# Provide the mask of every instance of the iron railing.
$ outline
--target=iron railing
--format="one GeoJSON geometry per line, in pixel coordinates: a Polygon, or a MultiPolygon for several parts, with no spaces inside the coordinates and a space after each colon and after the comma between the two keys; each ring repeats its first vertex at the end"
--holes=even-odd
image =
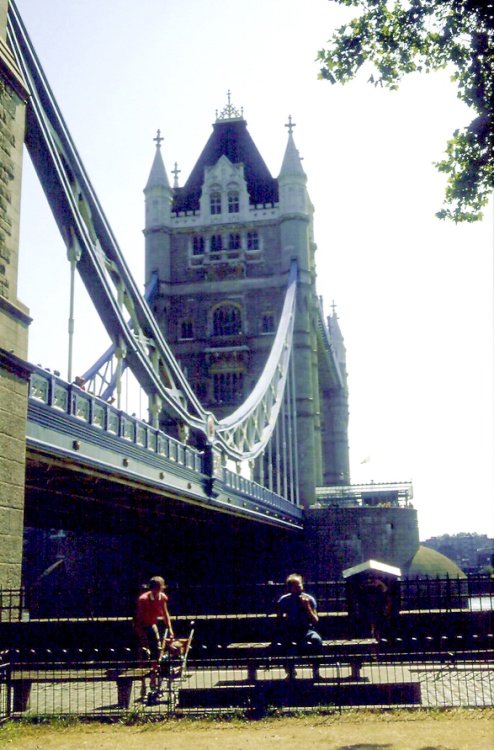
{"type": "MultiPolygon", "coordinates": [[[[99,618],[132,617],[138,591],[123,591],[119,588],[95,584],[89,588],[72,585],[64,588],[42,582],[34,587],[18,589],[0,589],[0,621],[18,621],[24,619],[99,618]]],[[[272,613],[277,600],[285,590],[283,582],[271,582],[256,584],[186,584],[170,583],[167,591],[170,602],[170,608],[174,615],[183,617],[190,616],[250,614],[257,615],[272,613]]],[[[400,581],[398,591],[399,600],[397,609],[403,612],[491,611],[494,607],[494,578],[487,575],[471,575],[466,578],[429,578],[405,579],[400,581]]],[[[306,583],[306,590],[315,596],[320,613],[344,613],[348,611],[348,591],[345,581],[318,581],[306,583]]]]}
{"type": "Polygon", "coordinates": [[[325,644],[325,655],[276,655],[265,643],[249,644],[244,655],[226,646],[222,649],[192,649],[185,667],[162,664],[156,667],[137,658],[130,649],[45,649],[11,652],[0,668],[0,717],[20,718],[73,715],[99,717],[131,713],[147,716],[171,716],[238,711],[256,715],[264,714],[270,710],[313,709],[335,710],[351,707],[411,707],[434,708],[459,707],[488,707],[494,705],[494,665],[492,648],[452,650],[451,646],[428,648],[425,643],[410,649],[410,644],[362,641],[341,641],[325,644]],[[287,682],[286,667],[296,668],[296,676],[287,682]]]}

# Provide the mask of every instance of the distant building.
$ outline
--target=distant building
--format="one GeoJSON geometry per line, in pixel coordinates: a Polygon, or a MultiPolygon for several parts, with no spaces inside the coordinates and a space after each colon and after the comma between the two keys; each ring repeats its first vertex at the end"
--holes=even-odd
{"type": "Polygon", "coordinates": [[[439,552],[453,560],[464,572],[477,572],[486,567],[490,566],[494,566],[494,539],[484,534],[470,533],[460,533],[453,535],[444,535],[432,537],[424,541],[423,545],[439,552]]]}

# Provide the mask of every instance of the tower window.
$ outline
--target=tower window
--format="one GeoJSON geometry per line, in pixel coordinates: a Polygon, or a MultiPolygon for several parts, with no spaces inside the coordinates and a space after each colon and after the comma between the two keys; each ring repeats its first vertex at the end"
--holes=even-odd
{"type": "Polygon", "coordinates": [[[241,248],[241,238],[240,234],[234,233],[236,234],[230,234],[229,236],[228,245],[228,249],[231,250],[236,250],[241,248]]]}
{"type": "Polygon", "coordinates": [[[193,322],[189,319],[183,319],[180,323],[180,339],[193,339],[193,322]]]}
{"type": "Polygon", "coordinates": [[[259,236],[257,231],[247,232],[247,250],[259,250],[259,236]]]}
{"type": "Polygon", "coordinates": [[[242,332],[242,317],[240,308],[238,306],[230,304],[225,304],[215,309],[213,315],[213,336],[222,336],[237,335],[242,332]]]}
{"type": "Polygon", "coordinates": [[[210,194],[210,214],[215,215],[221,214],[221,193],[216,191],[210,194]]]}
{"type": "Polygon", "coordinates": [[[213,379],[214,399],[216,403],[231,403],[243,399],[243,384],[244,378],[242,372],[221,372],[213,374],[213,379]]]}
{"type": "Polygon", "coordinates": [[[239,195],[238,191],[228,191],[228,213],[239,213],[239,195]]]}
{"type": "Polygon", "coordinates": [[[218,252],[222,251],[223,247],[223,240],[222,235],[212,235],[211,237],[210,244],[210,248],[211,252],[218,252]]]}
{"type": "Polygon", "coordinates": [[[204,254],[205,244],[204,237],[197,235],[193,237],[193,255],[200,255],[204,254]]]}
{"type": "Polygon", "coordinates": [[[261,320],[261,333],[266,334],[274,332],[274,316],[272,312],[263,313],[261,320]]]}

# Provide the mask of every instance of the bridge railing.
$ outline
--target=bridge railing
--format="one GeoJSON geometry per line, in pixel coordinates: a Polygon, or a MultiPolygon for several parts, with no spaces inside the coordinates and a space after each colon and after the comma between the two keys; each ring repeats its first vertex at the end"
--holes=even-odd
{"type": "Polygon", "coordinates": [[[263,506],[263,516],[267,515],[266,507],[270,508],[274,518],[278,517],[278,513],[283,514],[290,512],[290,514],[294,513],[298,510],[301,517],[301,511],[297,508],[288,500],[267,488],[239,474],[228,469],[224,468],[222,477],[225,488],[249,496],[250,499],[258,500],[263,506]]]}
{"type": "Polygon", "coordinates": [[[44,404],[52,409],[60,411],[104,432],[123,439],[141,448],[146,449],[180,465],[201,473],[204,471],[202,454],[197,450],[182,443],[133,415],[129,415],[91,393],[86,392],[75,384],[69,384],[54,373],[36,367],[31,375],[29,396],[33,401],[44,404]]]}

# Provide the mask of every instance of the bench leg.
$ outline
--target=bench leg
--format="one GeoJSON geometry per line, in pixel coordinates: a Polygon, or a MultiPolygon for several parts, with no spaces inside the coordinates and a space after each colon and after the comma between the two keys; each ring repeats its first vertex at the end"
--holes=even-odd
{"type": "Polygon", "coordinates": [[[250,661],[247,665],[247,671],[248,681],[251,682],[256,682],[257,680],[257,667],[255,663],[250,661]]]}
{"type": "Polygon", "coordinates": [[[319,682],[321,679],[320,670],[320,666],[318,662],[313,662],[312,665],[312,677],[314,682],[319,682]]]}
{"type": "Polygon", "coordinates": [[[30,680],[22,680],[13,682],[13,708],[14,712],[23,712],[27,710],[29,702],[32,683],[30,680]]]}
{"type": "Polygon", "coordinates": [[[357,681],[361,679],[361,668],[362,664],[360,659],[356,659],[358,660],[352,660],[351,663],[351,675],[352,679],[357,681]]]}
{"type": "Polygon", "coordinates": [[[121,708],[129,708],[133,682],[131,678],[117,678],[117,684],[118,706],[121,708]]]}

